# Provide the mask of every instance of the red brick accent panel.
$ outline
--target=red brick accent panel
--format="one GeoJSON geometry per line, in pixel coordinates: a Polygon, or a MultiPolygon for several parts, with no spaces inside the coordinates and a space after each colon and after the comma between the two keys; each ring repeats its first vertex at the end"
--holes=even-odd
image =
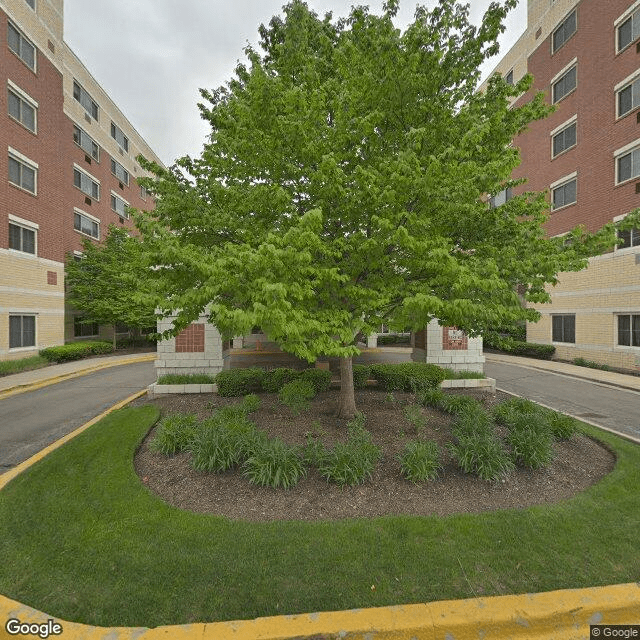
{"type": "Polygon", "coordinates": [[[415,348],[426,349],[426,329],[415,332],[415,348]]]}
{"type": "Polygon", "coordinates": [[[47,271],[47,284],[50,285],[57,285],[57,272],[51,271],[47,271]]]}
{"type": "Polygon", "coordinates": [[[443,350],[466,350],[468,346],[468,340],[466,334],[461,330],[460,330],[455,327],[443,327],[443,350]]]}
{"type": "Polygon", "coordinates": [[[205,352],[205,328],[204,324],[192,324],[175,337],[175,351],[178,352],[186,353],[205,352]]]}

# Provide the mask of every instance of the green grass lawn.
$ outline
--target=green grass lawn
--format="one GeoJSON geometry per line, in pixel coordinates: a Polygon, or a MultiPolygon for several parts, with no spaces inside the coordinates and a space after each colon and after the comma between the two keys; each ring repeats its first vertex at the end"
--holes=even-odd
{"type": "Polygon", "coordinates": [[[554,505],[482,514],[441,517],[392,517],[325,522],[238,522],[215,516],[189,513],[168,506],[148,491],[135,474],[132,461],[135,450],[159,414],[153,406],[116,411],[13,480],[0,494],[0,593],[60,618],[103,626],[142,626],[253,618],[259,616],[343,609],[632,582],[640,579],[640,447],[585,425],[584,430],[607,443],[618,455],[617,467],[607,478],[573,499],[554,505]]]}
{"type": "Polygon", "coordinates": [[[36,369],[47,366],[51,363],[47,359],[39,355],[13,360],[9,360],[0,362],[0,377],[13,374],[36,369]]]}

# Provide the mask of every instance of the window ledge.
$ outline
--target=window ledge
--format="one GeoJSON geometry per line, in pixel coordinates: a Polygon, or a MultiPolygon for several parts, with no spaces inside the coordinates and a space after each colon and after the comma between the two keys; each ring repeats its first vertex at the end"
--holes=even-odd
{"type": "Polygon", "coordinates": [[[32,192],[25,188],[21,186],[11,182],[8,182],[9,186],[10,186],[19,190],[33,197],[37,197],[37,190],[36,192],[32,192]]]}
{"type": "Polygon", "coordinates": [[[573,206],[577,205],[577,201],[570,203],[557,208],[550,208],[551,214],[557,213],[555,212],[561,211],[570,207],[573,206]]]}
{"type": "Polygon", "coordinates": [[[92,240],[98,241],[100,240],[99,236],[97,237],[85,233],[79,230],[74,228],[74,232],[78,233],[80,235],[91,239],[92,240]]]}
{"type": "Polygon", "coordinates": [[[577,143],[571,146],[566,149],[565,149],[554,156],[552,155],[551,159],[552,161],[556,159],[577,147],[577,143]]]}

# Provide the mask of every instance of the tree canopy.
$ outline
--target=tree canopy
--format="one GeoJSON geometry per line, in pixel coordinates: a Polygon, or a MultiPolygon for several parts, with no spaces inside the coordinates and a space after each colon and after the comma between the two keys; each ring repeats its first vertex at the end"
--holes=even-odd
{"type": "Polygon", "coordinates": [[[469,22],[468,7],[453,0],[441,0],[435,8],[417,7],[414,21],[402,32],[392,23],[398,9],[398,0],[386,1],[381,16],[355,6],[347,18],[319,17],[300,0],[293,0],[267,25],[259,26],[260,49],[245,48],[247,63],[239,63],[231,80],[217,90],[202,90],[201,112],[212,128],[200,158],[181,157],[169,171],[144,161],[156,178],[141,181],[159,198],[155,212],[138,214],[137,223],[156,265],[162,311],[177,313],[176,332],[206,311],[224,335],[241,335],[257,324],[286,350],[310,361],[325,354],[342,358],[343,389],[341,415],[354,412],[350,363],[357,350],[355,336],[377,331],[380,325],[419,330],[435,317],[444,325],[455,325],[471,335],[524,318],[536,319],[536,311],[523,308],[515,287],[520,284],[528,301],[548,301],[545,284],[556,282],[557,272],[584,268],[587,256],[614,242],[612,227],[594,236],[575,230],[571,242],[546,236],[542,227],[549,206],[545,194],[524,193],[493,209],[486,197],[518,183],[509,178],[520,157],[511,140],[534,120],[545,117],[551,110],[540,93],[527,103],[509,109],[511,100],[531,88],[530,75],[511,86],[496,74],[479,93],[480,63],[497,52],[505,16],[517,1],[492,2],[478,28],[469,22]]]}

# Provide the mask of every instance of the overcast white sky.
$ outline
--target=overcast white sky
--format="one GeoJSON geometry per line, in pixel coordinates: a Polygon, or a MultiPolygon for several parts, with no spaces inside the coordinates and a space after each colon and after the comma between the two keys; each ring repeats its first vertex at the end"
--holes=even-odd
{"type": "MultiPolygon", "coordinates": [[[[197,111],[198,88],[217,88],[231,78],[237,61],[243,58],[243,48],[247,42],[257,46],[259,25],[268,23],[272,16],[280,13],[285,0],[119,0],[64,0],[64,39],[166,165],[186,154],[198,156],[209,130],[197,111]]],[[[368,4],[372,12],[380,13],[383,0],[307,0],[307,4],[321,16],[332,10],[334,17],[347,16],[352,4],[368,4]]],[[[501,54],[505,53],[526,28],[526,0],[520,0],[518,8],[511,12],[501,42],[501,54]]],[[[397,27],[404,28],[412,19],[417,1],[402,0],[396,22],[397,27]]],[[[470,0],[472,21],[477,25],[491,0],[470,0]]],[[[486,76],[499,57],[482,70],[486,76]]],[[[419,3],[434,6],[434,0],[427,0],[419,3]]]]}

